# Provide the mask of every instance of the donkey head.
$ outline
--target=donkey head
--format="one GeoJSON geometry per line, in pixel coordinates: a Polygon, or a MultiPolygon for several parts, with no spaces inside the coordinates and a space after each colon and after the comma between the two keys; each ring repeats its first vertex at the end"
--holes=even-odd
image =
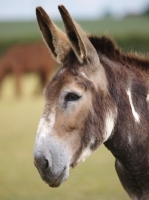
{"type": "Polygon", "coordinates": [[[44,10],[40,6],[36,10],[38,23],[45,42],[55,60],[62,65],[62,67],[45,89],[44,93],[45,99],[45,105],[43,115],[40,121],[37,133],[34,151],[34,162],[43,180],[52,187],[57,187],[69,177],[69,168],[76,166],[79,162],[83,160],[99,147],[99,145],[108,139],[114,127],[114,107],[108,92],[108,84],[104,69],[100,62],[98,54],[87,36],[73,20],[64,6],[59,6],[59,10],[65,26],[66,35],[53,23],[44,10]]]}

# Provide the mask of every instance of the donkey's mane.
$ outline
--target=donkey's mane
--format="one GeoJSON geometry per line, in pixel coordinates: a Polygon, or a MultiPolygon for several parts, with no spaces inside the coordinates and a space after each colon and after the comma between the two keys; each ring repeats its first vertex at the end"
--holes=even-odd
{"type": "Polygon", "coordinates": [[[98,53],[100,53],[106,56],[111,60],[114,61],[119,62],[124,65],[129,65],[138,67],[142,69],[143,70],[148,70],[149,68],[149,59],[143,55],[135,53],[136,52],[131,52],[127,54],[122,51],[113,41],[111,38],[104,36],[100,37],[96,36],[89,36],[89,39],[98,53]]]}

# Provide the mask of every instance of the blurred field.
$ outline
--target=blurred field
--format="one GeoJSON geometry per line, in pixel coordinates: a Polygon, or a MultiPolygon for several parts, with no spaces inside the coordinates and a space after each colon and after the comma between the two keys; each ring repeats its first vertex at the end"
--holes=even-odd
{"type": "MultiPolygon", "coordinates": [[[[90,21],[92,20],[81,21],[77,21],[81,26],[87,33],[92,33],[98,35],[102,35],[104,34],[109,35],[114,38],[114,39],[125,51],[132,50],[143,52],[145,53],[149,51],[148,49],[149,45],[149,26],[148,24],[149,20],[149,16],[141,16],[139,17],[128,17],[120,20],[116,20],[109,18],[103,18],[105,19],[90,21]]],[[[39,40],[41,40],[41,36],[36,22],[32,21],[28,22],[0,22],[0,53],[8,47],[13,44],[19,43],[22,42],[29,42],[39,40]]],[[[63,26],[62,21],[55,21],[55,22],[58,26],[59,27],[64,30],[63,26]]]]}
{"type": "Polygon", "coordinates": [[[39,200],[43,199],[60,200],[62,199],[67,200],[98,200],[127,200],[128,198],[117,177],[114,167],[114,159],[108,150],[102,146],[99,150],[87,159],[85,163],[82,163],[73,170],[71,170],[70,177],[60,188],[54,189],[51,188],[42,181],[33,163],[33,149],[37,126],[42,113],[44,103],[42,95],[33,97],[32,92],[38,80],[33,74],[29,76],[25,76],[22,81],[23,87],[23,97],[19,100],[15,98],[13,85],[14,83],[13,77],[7,77],[3,85],[2,96],[0,100],[0,156],[1,160],[0,169],[0,200],[39,200]]]}

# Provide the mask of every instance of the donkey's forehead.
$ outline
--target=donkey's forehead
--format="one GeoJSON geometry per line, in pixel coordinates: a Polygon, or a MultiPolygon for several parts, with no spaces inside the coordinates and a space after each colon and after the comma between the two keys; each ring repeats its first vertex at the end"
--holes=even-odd
{"type": "Polygon", "coordinates": [[[74,89],[86,91],[87,89],[92,88],[92,82],[87,79],[82,73],[80,70],[77,70],[73,68],[64,67],[60,69],[49,84],[48,85],[45,90],[45,95],[46,99],[54,99],[59,96],[62,89],[70,91],[74,89]]]}

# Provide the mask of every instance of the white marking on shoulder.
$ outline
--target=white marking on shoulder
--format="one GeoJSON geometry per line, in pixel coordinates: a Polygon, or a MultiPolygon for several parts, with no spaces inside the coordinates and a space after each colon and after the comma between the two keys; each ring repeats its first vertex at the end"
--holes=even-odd
{"type": "Polygon", "coordinates": [[[128,136],[128,140],[129,144],[132,144],[132,138],[129,134],[128,136]]]}
{"type": "Polygon", "coordinates": [[[106,119],[105,124],[105,135],[104,142],[108,140],[108,139],[111,135],[114,128],[114,122],[115,124],[114,120],[115,122],[113,114],[110,112],[108,112],[105,121],[106,119]]]}
{"type": "Polygon", "coordinates": [[[146,101],[149,101],[149,94],[147,94],[146,101]]]}
{"type": "Polygon", "coordinates": [[[130,106],[131,104],[132,113],[135,119],[135,121],[139,123],[140,121],[140,116],[139,115],[135,110],[132,100],[130,89],[129,89],[126,91],[129,98],[130,106]]]}

